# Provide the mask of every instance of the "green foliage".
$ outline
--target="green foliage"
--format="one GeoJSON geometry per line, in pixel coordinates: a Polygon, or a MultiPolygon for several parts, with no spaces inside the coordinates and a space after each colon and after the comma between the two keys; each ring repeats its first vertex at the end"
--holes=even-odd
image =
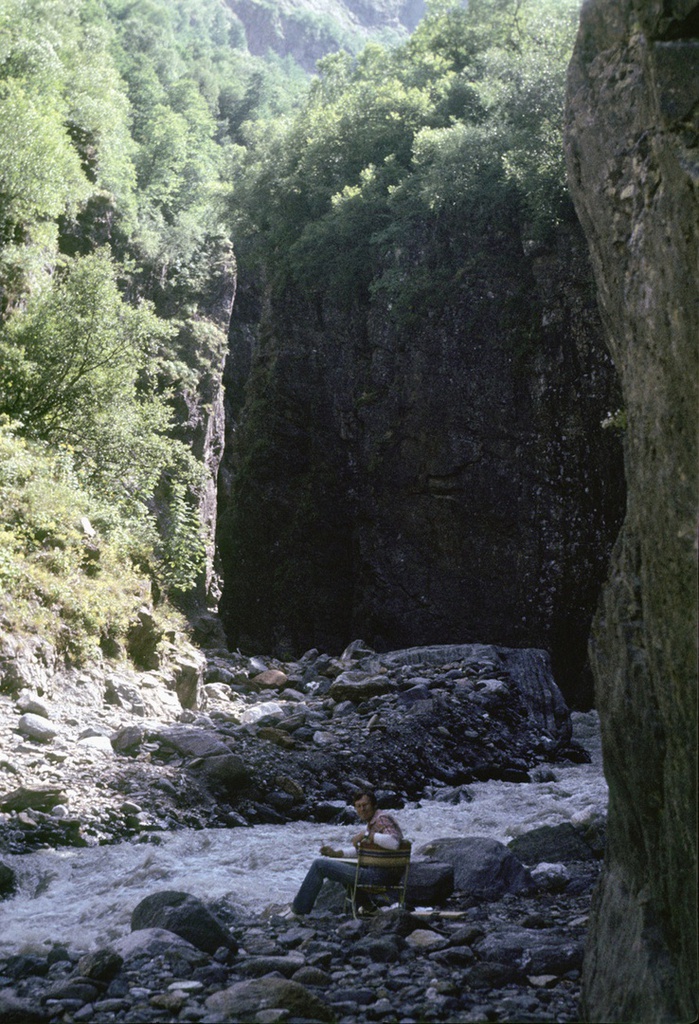
{"type": "MultiPolygon", "coordinates": [[[[201,389],[203,403],[222,362],[226,336],[206,315],[228,289],[235,264],[221,218],[231,187],[225,176],[235,163],[236,135],[262,111],[279,112],[300,89],[299,69],[278,61],[268,65],[249,56],[239,22],[219,0],[0,0],[0,369],[0,412],[10,419],[17,445],[22,437],[33,454],[37,442],[51,466],[35,478],[43,481],[60,466],[83,503],[89,498],[110,537],[128,537],[129,560],[157,582],[160,591],[181,593],[194,585],[203,567],[204,549],[196,510],[203,470],[174,428],[172,411],[179,393],[189,397],[201,389]]],[[[41,553],[41,565],[54,565],[51,588],[69,587],[69,574],[57,570],[66,553],[41,553]]],[[[4,565],[24,559],[26,552],[4,528],[4,565]]],[[[21,605],[24,585],[18,576],[14,597],[21,605]]],[[[13,592],[8,568],[4,582],[13,592]]]]}
{"type": "Polygon", "coordinates": [[[206,549],[202,534],[201,522],[196,508],[188,498],[186,489],[179,483],[173,489],[160,547],[162,554],[161,578],[170,589],[181,592],[185,592],[194,587],[206,564],[206,549]]]}
{"type": "MultiPolygon", "coordinates": [[[[567,211],[559,138],[563,80],[578,0],[435,0],[414,35],[398,49],[371,44],[355,57],[341,51],[323,59],[312,85],[292,60],[249,55],[240,22],[221,0],[0,0],[0,410],[13,424],[2,434],[6,465],[0,469],[0,574],[16,615],[67,631],[64,649],[84,649],[92,637],[119,634],[148,574],[172,595],[185,593],[199,579],[206,557],[196,508],[203,472],[172,423],[174,396],[206,395],[226,347],[224,333],[209,317],[234,270],[230,231],[234,232],[238,259],[261,265],[274,287],[296,286],[317,297],[328,291],[341,307],[380,300],[404,323],[482,276],[490,242],[503,219],[517,218],[527,239],[540,240],[567,211]],[[100,537],[99,567],[87,563],[77,512],[90,518],[100,537]]],[[[339,30],[330,16],[291,10],[286,19],[320,42],[339,30]]]]}
{"type": "Polygon", "coordinates": [[[260,126],[243,161],[247,176],[235,194],[238,226],[272,282],[332,293],[334,302],[350,304],[388,290],[397,304],[411,309],[416,294],[428,295],[432,280],[436,299],[449,284],[444,270],[449,244],[444,222],[471,238],[476,249],[499,218],[517,216],[527,239],[542,241],[568,211],[560,140],[565,70],[572,45],[577,0],[472,0],[466,7],[454,2],[436,3],[406,45],[390,52],[372,43],[356,59],[340,52],[321,61],[307,104],[296,116],[268,131],[260,126]],[[405,274],[401,268],[403,256],[421,235],[446,248],[431,266],[405,274]]]}
{"type": "Polygon", "coordinates": [[[151,386],[143,386],[138,376],[155,351],[155,345],[172,334],[172,328],[157,318],[146,303],[134,308],[123,300],[117,288],[115,270],[107,253],[102,251],[70,262],[59,284],[31,298],[24,312],[15,314],[0,331],[0,411],[19,422],[27,436],[66,446],[73,452],[85,478],[107,490],[122,491],[132,497],[150,493],[167,458],[165,436],[172,416],[163,399],[151,386]]]}
{"type": "Polygon", "coordinates": [[[81,486],[74,473],[72,461],[63,454],[52,454],[48,447],[23,440],[0,419],[0,612],[4,628],[20,634],[39,633],[75,662],[95,654],[101,641],[123,638],[137,609],[149,595],[149,587],[135,566],[145,545],[153,547],[154,524],[114,515],[106,500],[99,500],[81,486]]]}

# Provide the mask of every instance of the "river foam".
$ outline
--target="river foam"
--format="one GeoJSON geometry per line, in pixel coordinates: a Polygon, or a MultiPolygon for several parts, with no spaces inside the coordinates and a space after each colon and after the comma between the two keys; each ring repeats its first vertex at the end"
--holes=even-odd
{"type": "MultiPolygon", "coordinates": [[[[63,848],[1,858],[18,873],[18,894],[0,904],[0,957],[13,953],[44,952],[56,942],[78,951],[99,948],[129,932],[131,911],[144,896],[162,889],[183,890],[206,900],[224,899],[245,912],[256,913],[273,903],[287,903],[293,898],[313,856],[323,841],[345,846],[353,829],[294,821],[285,825],[161,833],[157,844],[132,842],[88,848],[63,848]]],[[[607,791],[602,771],[597,715],[590,713],[573,713],[575,738],[591,752],[592,764],[551,766],[555,780],[528,783],[486,782],[468,786],[474,800],[454,805],[430,799],[409,805],[395,814],[415,848],[436,838],[484,835],[505,842],[537,826],[591,818],[606,813],[607,791]]]]}

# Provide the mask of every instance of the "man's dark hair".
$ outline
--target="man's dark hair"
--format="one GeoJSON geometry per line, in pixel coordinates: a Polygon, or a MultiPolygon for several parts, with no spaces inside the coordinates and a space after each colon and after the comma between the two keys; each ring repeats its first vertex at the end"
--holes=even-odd
{"type": "Polygon", "coordinates": [[[371,802],[374,807],[377,807],[377,800],[375,792],[372,790],[359,790],[354,793],[353,798],[353,804],[356,804],[357,801],[363,797],[367,797],[371,802]]]}

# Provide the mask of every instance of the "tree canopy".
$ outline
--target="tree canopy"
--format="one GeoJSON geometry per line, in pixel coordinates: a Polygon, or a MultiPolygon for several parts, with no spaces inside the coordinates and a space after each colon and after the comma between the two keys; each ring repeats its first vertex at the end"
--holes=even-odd
{"type": "MultiPolygon", "coordinates": [[[[55,458],[90,502],[108,501],[116,518],[102,518],[106,529],[132,535],[134,556],[163,590],[183,594],[195,581],[205,558],[196,511],[202,472],[172,423],[173,395],[193,388],[223,351],[226,335],[206,304],[213,284],[233,268],[232,246],[244,269],[262,266],[272,286],[331,292],[340,305],[387,297],[395,315],[408,315],[420,301],[437,302],[443,288],[454,285],[448,259],[435,258],[407,274],[402,253],[426,230],[448,250],[453,232],[485,236],[503,211],[517,211],[528,243],[537,244],[567,212],[560,141],[564,73],[579,0],[435,0],[410,39],[395,48],[370,42],[360,53],[335,52],[321,60],[312,80],[291,57],[250,55],[243,25],[231,8],[217,0],[0,0],[0,415],[25,460],[55,458]]],[[[328,34],[322,15],[300,17],[316,42],[328,34]]],[[[22,546],[7,528],[3,534],[15,558],[22,546]]]]}

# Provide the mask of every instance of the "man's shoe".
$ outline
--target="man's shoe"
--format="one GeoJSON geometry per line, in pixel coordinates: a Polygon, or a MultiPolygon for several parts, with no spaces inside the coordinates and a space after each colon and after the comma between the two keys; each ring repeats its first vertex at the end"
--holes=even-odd
{"type": "Polygon", "coordinates": [[[283,919],[291,921],[294,920],[303,920],[305,915],[299,914],[293,910],[293,908],[290,904],[290,906],[281,912],[278,916],[283,919]]]}

